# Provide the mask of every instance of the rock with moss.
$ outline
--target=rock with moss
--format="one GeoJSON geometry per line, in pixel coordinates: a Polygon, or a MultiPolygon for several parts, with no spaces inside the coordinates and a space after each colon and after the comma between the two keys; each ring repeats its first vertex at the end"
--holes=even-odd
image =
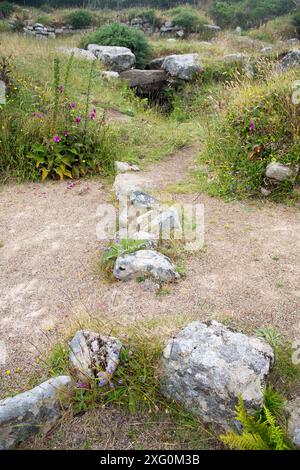
{"type": "Polygon", "coordinates": [[[201,417],[205,422],[214,423],[226,429],[232,426],[234,417],[234,409],[239,397],[242,396],[248,412],[254,413],[262,408],[264,399],[264,391],[269,372],[274,362],[274,353],[271,347],[260,339],[237,332],[215,321],[204,323],[194,322],[190,324],[168,343],[163,353],[162,388],[164,395],[181,403],[190,411],[201,417]]]}
{"type": "Polygon", "coordinates": [[[21,442],[35,434],[49,431],[60,418],[62,413],[64,400],[67,400],[71,392],[72,379],[68,376],[58,376],[47,381],[30,390],[12,397],[7,398],[0,401],[0,450],[16,448],[15,447],[21,442]]]}
{"type": "Polygon", "coordinates": [[[152,250],[140,250],[133,253],[119,256],[115,263],[113,272],[115,277],[119,280],[123,280],[124,281],[141,276],[148,276],[162,282],[172,282],[180,277],[174,265],[170,259],[162,254],[152,250]]]}

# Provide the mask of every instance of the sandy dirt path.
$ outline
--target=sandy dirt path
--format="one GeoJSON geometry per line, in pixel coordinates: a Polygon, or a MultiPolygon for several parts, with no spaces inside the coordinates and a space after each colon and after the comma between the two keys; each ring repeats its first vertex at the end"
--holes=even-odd
{"type": "MultiPolygon", "coordinates": [[[[218,318],[231,319],[257,326],[275,326],[291,337],[300,337],[300,226],[299,209],[266,203],[261,208],[257,203],[237,202],[227,203],[204,194],[183,196],[167,195],[177,202],[192,202],[203,203],[205,207],[205,250],[188,257],[186,261],[187,278],[170,287],[170,295],[160,297],[134,282],[105,284],[95,272],[95,264],[101,243],[96,238],[97,206],[112,199],[110,191],[104,189],[100,180],[83,181],[70,188],[67,182],[49,182],[45,184],[24,184],[16,186],[5,186],[0,192],[0,238],[4,245],[0,250],[0,394],[9,388],[26,386],[27,377],[36,366],[36,358],[46,351],[74,313],[81,310],[104,313],[113,321],[122,318],[129,322],[155,315],[191,314],[200,319],[218,318]]],[[[182,150],[158,163],[152,164],[138,177],[146,180],[155,192],[168,185],[183,180],[197,157],[197,150],[192,148],[182,150]]]]}

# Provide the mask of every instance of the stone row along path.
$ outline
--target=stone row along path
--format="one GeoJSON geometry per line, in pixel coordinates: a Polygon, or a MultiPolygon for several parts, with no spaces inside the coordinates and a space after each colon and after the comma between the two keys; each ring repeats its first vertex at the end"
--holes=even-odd
{"type": "Polygon", "coordinates": [[[227,203],[220,199],[212,198],[205,194],[179,195],[161,194],[163,188],[185,179],[197,156],[198,148],[187,148],[179,151],[160,162],[149,165],[145,171],[129,177],[138,178],[141,186],[161,199],[172,199],[176,202],[192,202],[203,203],[205,207],[205,250],[187,257],[186,261],[187,277],[168,287],[170,295],[161,297],[133,281],[107,284],[94,269],[103,243],[96,239],[97,205],[111,201],[111,192],[104,189],[100,179],[82,180],[74,184],[67,182],[52,182],[4,186],[0,191],[0,239],[4,244],[0,251],[0,394],[7,393],[8,388],[28,386],[28,377],[37,366],[36,359],[53,345],[67,324],[75,315],[88,312],[105,315],[112,324],[117,321],[131,322],[156,316],[177,315],[203,320],[212,318],[229,319],[259,327],[268,326],[279,328],[291,338],[300,338],[300,230],[299,209],[267,202],[261,207],[259,203],[237,202],[227,203]]]}

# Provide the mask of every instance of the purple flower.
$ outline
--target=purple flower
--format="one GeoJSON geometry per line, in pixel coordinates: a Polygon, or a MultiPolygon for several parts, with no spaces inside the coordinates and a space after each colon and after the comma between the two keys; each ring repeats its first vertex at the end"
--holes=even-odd
{"type": "Polygon", "coordinates": [[[66,137],[68,136],[68,132],[65,130],[63,131],[62,132],[63,136],[66,137]]]}
{"type": "Polygon", "coordinates": [[[77,388],[83,389],[87,388],[87,387],[86,383],[80,382],[79,382],[76,384],[77,388]]]}
{"type": "Polygon", "coordinates": [[[58,143],[62,140],[61,139],[59,135],[55,135],[53,138],[54,142],[58,143]]]}
{"type": "Polygon", "coordinates": [[[199,90],[199,86],[197,82],[194,86],[194,90],[197,94],[199,90]]]}
{"type": "Polygon", "coordinates": [[[219,99],[218,104],[218,109],[222,109],[222,103],[219,99]]]}
{"type": "Polygon", "coordinates": [[[250,121],[249,130],[250,132],[254,132],[255,130],[255,125],[253,121],[253,120],[250,121]]]}
{"type": "Polygon", "coordinates": [[[121,379],[119,379],[118,382],[119,385],[122,385],[123,384],[123,380],[121,379]]]}
{"type": "Polygon", "coordinates": [[[76,103],[75,102],[71,102],[69,105],[70,109],[75,109],[76,105],[76,103]]]}
{"type": "Polygon", "coordinates": [[[103,379],[99,381],[99,387],[101,387],[105,386],[108,382],[108,380],[107,379],[103,379]]]}
{"type": "Polygon", "coordinates": [[[95,119],[96,115],[96,109],[94,108],[91,113],[90,117],[93,121],[95,119]]]}
{"type": "Polygon", "coordinates": [[[115,386],[113,382],[110,382],[109,386],[111,387],[109,388],[114,388],[115,386]]]}
{"type": "Polygon", "coordinates": [[[75,119],[75,122],[78,124],[80,124],[81,120],[81,116],[77,116],[75,119]]]}
{"type": "Polygon", "coordinates": [[[63,86],[61,85],[59,85],[58,90],[61,95],[63,91],[63,86]]]}

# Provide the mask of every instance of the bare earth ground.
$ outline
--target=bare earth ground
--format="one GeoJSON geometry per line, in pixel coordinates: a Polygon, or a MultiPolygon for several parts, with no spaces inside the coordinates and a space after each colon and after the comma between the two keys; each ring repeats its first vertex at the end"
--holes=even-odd
{"type": "MultiPolygon", "coordinates": [[[[169,287],[171,295],[160,297],[135,282],[106,284],[96,273],[95,266],[101,243],[96,237],[95,227],[99,219],[96,214],[98,204],[112,200],[109,189],[104,190],[101,181],[93,179],[72,185],[68,182],[53,182],[5,186],[0,193],[0,239],[5,244],[0,250],[0,355],[1,378],[0,393],[5,394],[9,388],[24,388],[31,373],[37,366],[36,361],[51,345],[68,320],[79,310],[104,313],[113,322],[122,318],[129,323],[137,319],[169,314],[192,315],[201,320],[213,318],[231,319],[247,325],[277,327],[291,339],[300,336],[300,228],[299,209],[268,203],[226,202],[206,195],[167,196],[177,201],[204,203],[205,209],[205,250],[186,257],[187,278],[169,287]]],[[[197,149],[184,149],[154,165],[137,177],[147,182],[156,193],[167,185],[184,179],[197,154],[197,149]]]]}

